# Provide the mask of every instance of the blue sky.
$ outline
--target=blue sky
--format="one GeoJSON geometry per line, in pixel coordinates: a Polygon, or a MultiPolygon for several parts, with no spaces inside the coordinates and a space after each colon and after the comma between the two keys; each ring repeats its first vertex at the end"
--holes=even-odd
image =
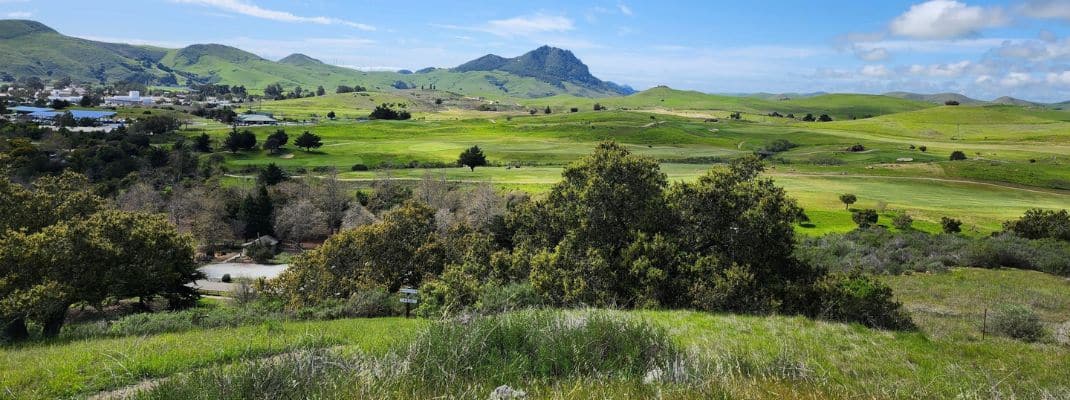
{"type": "Polygon", "coordinates": [[[413,1],[143,0],[139,1],[29,0],[0,0],[0,18],[25,18],[41,21],[65,34],[93,39],[177,47],[195,43],[230,44],[274,60],[299,51],[329,63],[363,69],[417,69],[429,66],[449,67],[488,53],[514,57],[545,43],[571,50],[587,64],[596,76],[642,89],[661,84],[708,92],[806,92],[817,91],[879,93],[896,90],[932,93],[951,91],[987,99],[1005,95],[1040,101],[1070,101],[1070,0],[756,1],[481,1],[447,2],[413,1]]]}

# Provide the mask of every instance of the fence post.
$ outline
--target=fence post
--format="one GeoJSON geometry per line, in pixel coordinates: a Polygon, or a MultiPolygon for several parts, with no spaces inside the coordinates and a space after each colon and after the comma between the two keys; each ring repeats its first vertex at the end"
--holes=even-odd
{"type": "Polygon", "coordinates": [[[984,311],[982,325],[982,340],[984,340],[986,336],[987,324],[987,308],[985,308],[984,311]]]}

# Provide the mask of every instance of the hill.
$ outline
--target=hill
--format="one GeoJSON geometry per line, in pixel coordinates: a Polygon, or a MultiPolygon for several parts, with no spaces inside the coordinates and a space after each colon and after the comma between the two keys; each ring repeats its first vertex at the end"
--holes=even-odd
{"type": "Polygon", "coordinates": [[[949,101],[955,101],[963,105],[983,104],[985,101],[974,99],[961,94],[953,93],[922,94],[906,92],[890,92],[883,95],[886,96],[912,100],[928,102],[942,105],[949,101]]]}
{"type": "Polygon", "coordinates": [[[591,91],[595,94],[614,95],[627,95],[635,92],[631,88],[600,80],[591,74],[588,67],[582,62],[570,51],[548,46],[544,46],[515,58],[504,58],[496,55],[490,54],[468,62],[454,68],[455,72],[492,71],[501,71],[524,77],[532,77],[559,87],[564,88],[566,83],[574,85],[591,91]]]}
{"type": "Polygon", "coordinates": [[[453,69],[426,68],[416,74],[406,71],[366,72],[327,64],[303,54],[294,54],[275,62],[238,48],[217,44],[197,44],[179,49],[173,49],[100,42],[66,36],[39,22],[22,20],[0,20],[0,73],[15,78],[34,76],[49,80],[68,76],[77,82],[98,83],[133,82],[151,85],[187,85],[197,83],[243,85],[255,93],[272,83],[281,83],[285,88],[322,86],[332,89],[338,85],[363,86],[373,90],[409,89],[432,86],[469,96],[543,97],[565,94],[580,96],[600,97],[631,93],[630,88],[603,81],[591,75],[587,66],[567,50],[544,47],[513,59],[488,56],[453,69]]]}

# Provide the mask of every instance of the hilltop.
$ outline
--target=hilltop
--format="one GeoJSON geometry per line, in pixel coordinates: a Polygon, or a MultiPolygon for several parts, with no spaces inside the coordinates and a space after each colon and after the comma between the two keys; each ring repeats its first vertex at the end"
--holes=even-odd
{"type": "Polygon", "coordinates": [[[39,22],[23,20],[0,20],[0,73],[15,78],[31,76],[52,78],[67,76],[78,82],[99,83],[130,82],[152,85],[224,84],[245,86],[254,92],[277,82],[290,89],[295,86],[332,88],[338,85],[362,86],[377,90],[406,89],[434,86],[441,89],[472,96],[542,97],[566,94],[584,97],[601,97],[633,93],[630,88],[603,81],[591,75],[587,66],[569,51],[545,46],[513,59],[488,56],[452,69],[425,68],[416,74],[406,71],[367,72],[327,64],[303,54],[294,54],[275,62],[241,49],[220,44],[196,44],[178,49],[100,42],[67,36],[39,22]]]}

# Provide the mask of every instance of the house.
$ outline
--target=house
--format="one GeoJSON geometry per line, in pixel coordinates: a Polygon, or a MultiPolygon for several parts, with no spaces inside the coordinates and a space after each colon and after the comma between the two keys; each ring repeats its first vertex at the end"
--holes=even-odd
{"type": "Polygon", "coordinates": [[[155,105],[158,99],[159,98],[150,96],[142,97],[139,91],[130,91],[127,96],[113,96],[105,97],[105,105],[116,106],[155,105]]]}
{"type": "Polygon", "coordinates": [[[243,125],[275,125],[278,123],[276,119],[268,115],[258,114],[242,114],[237,117],[238,124],[243,125]]]}

